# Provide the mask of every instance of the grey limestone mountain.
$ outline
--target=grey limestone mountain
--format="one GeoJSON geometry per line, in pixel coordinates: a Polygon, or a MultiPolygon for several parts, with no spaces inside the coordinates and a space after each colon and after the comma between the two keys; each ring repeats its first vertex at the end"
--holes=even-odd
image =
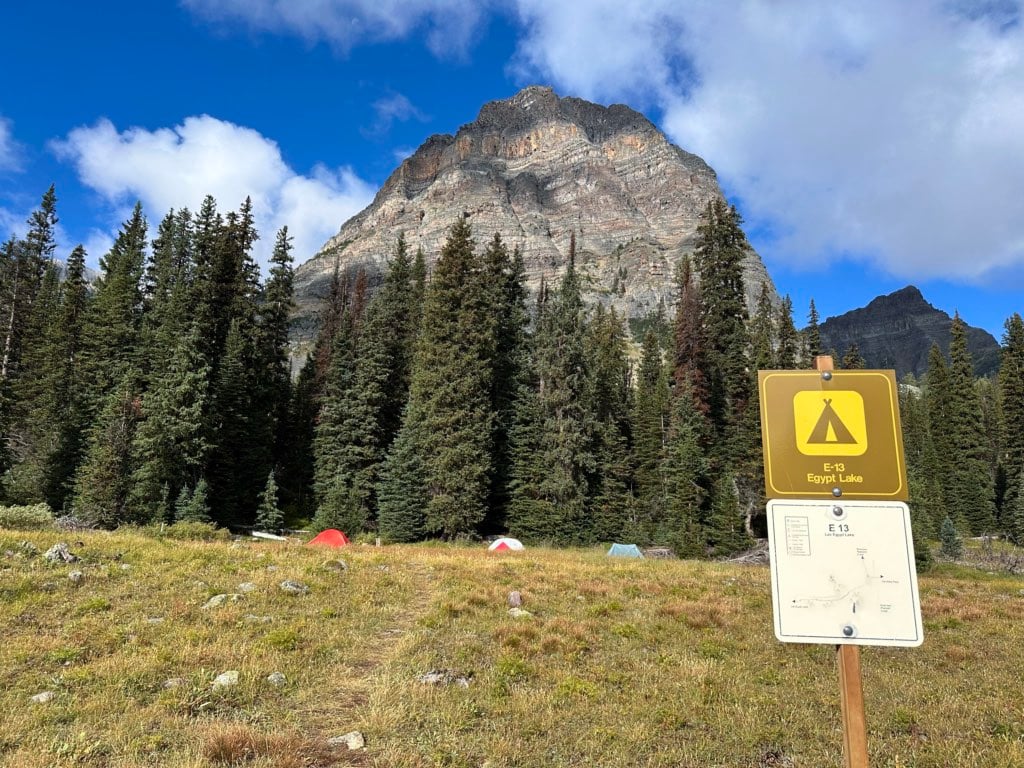
{"type": "MultiPolygon", "coordinates": [[[[561,98],[549,87],[530,86],[509,99],[484,104],[476,120],[461,127],[455,135],[432,135],[392,173],[369,206],[346,222],[318,253],[297,269],[295,339],[308,340],[316,326],[316,315],[336,264],[346,273],[364,267],[372,285],[381,275],[402,231],[412,252],[422,247],[429,266],[436,259],[451,224],[460,217],[469,217],[477,243],[482,246],[497,232],[523,253],[529,287],[535,291],[543,279],[555,282],[565,269],[571,234],[577,233],[577,262],[589,300],[614,306],[631,318],[644,317],[663,302],[671,306],[675,266],[683,255],[693,251],[699,219],[709,201],[722,194],[714,172],[702,159],[675,146],[647,118],[625,105],[601,106],[574,97],[561,98]]],[[[766,281],[775,292],[760,257],[751,249],[744,265],[750,305],[766,281]]]]}
{"type": "MultiPolygon", "coordinates": [[[[852,344],[856,343],[869,368],[894,368],[899,378],[910,372],[919,377],[927,371],[929,349],[936,342],[948,358],[952,317],[928,303],[916,286],[908,286],[893,293],[875,298],[865,307],[853,310],[837,317],[831,317],[819,326],[823,349],[833,350],[841,357],[852,344]]],[[[977,375],[989,375],[997,370],[999,362],[999,345],[995,338],[985,330],[968,326],[967,339],[977,375]]]]}

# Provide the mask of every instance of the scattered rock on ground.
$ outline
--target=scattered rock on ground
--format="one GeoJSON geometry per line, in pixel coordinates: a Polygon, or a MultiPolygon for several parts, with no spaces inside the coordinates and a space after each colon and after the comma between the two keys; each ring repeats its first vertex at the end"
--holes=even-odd
{"type": "Polygon", "coordinates": [[[53,691],[45,691],[30,697],[30,702],[38,704],[44,704],[53,700],[56,695],[53,691]]]}
{"type": "Polygon", "coordinates": [[[676,557],[675,553],[669,547],[652,547],[643,549],[643,553],[646,558],[657,559],[675,559],[676,557]]]}
{"type": "Polygon", "coordinates": [[[263,616],[251,614],[247,614],[242,619],[248,623],[262,624],[271,623],[274,621],[274,617],[270,616],[263,616]]]}
{"type": "Polygon", "coordinates": [[[232,687],[238,684],[239,680],[239,672],[235,670],[229,670],[217,676],[212,683],[212,687],[216,689],[232,687]]]}
{"type": "Polygon", "coordinates": [[[280,686],[284,685],[287,681],[286,677],[283,673],[279,672],[273,672],[266,678],[268,683],[275,686],[280,686]]]}
{"type": "Polygon", "coordinates": [[[69,551],[69,546],[65,543],[56,543],[42,556],[50,563],[68,563],[77,562],[79,558],[69,551]]]}
{"type": "Polygon", "coordinates": [[[238,585],[238,589],[240,593],[251,593],[257,589],[257,585],[252,582],[244,582],[238,585]]]}
{"type": "Polygon", "coordinates": [[[363,734],[358,731],[353,731],[343,735],[332,737],[327,740],[328,745],[333,746],[345,746],[350,750],[365,749],[365,740],[363,734]]]}
{"type": "Polygon", "coordinates": [[[348,570],[347,564],[342,559],[337,559],[324,562],[322,567],[327,570],[335,572],[344,572],[348,570]]]}
{"type": "Polygon", "coordinates": [[[522,605],[522,597],[520,591],[511,591],[508,596],[508,604],[510,607],[517,608],[522,605]]]}
{"type": "Polygon", "coordinates": [[[84,572],[76,570],[69,573],[69,579],[75,586],[82,584],[84,581],[84,572]]]}
{"type": "Polygon", "coordinates": [[[21,554],[29,557],[33,557],[39,555],[40,551],[32,542],[26,541],[22,541],[18,543],[18,548],[21,554]]]}
{"type": "Polygon", "coordinates": [[[182,686],[186,683],[185,678],[171,678],[166,680],[163,684],[163,689],[170,689],[177,688],[182,686]]]}
{"type": "Polygon", "coordinates": [[[228,594],[219,594],[212,597],[201,607],[205,610],[219,607],[225,603],[230,601],[232,602],[240,600],[244,597],[242,594],[234,593],[228,594]]]}
{"type": "Polygon", "coordinates": [[[280,589],[291,594],[298,595],[303,595],[309,592],[309,587],[302,583],[292,580],[284,580],[279,585],[280,589]]]}
{"type": "Polygon", "coordinates": [[[146,623],[152,625],[161,624],[165,621],[164,617],[146,617],[146,623]]]}
{"type": "Polygon", "coordinates": [[[511,617],[516,618],[523,618],[532,616],[532,613],[524,609],[517,607],[511,607],[508,612],[511,617]]]}
{"type": "Polygon", "coordinates": [[[429,685],[446,685],[455,684],[468,689],[470,681],[468,676],[451,670],[432,670],[417,677],[418,682],[429,685]]]}

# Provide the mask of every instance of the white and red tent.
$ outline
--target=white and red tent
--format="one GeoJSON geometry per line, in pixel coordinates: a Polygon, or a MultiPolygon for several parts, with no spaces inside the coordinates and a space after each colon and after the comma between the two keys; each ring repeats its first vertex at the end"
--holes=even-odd
{"type": "Polygon", "coordinates": [[[523,543],[516,539],[507,537],[503,537],[497,539],[489,545],[488,552],[505,551],[519,551],[524,549],[523,543]]]}

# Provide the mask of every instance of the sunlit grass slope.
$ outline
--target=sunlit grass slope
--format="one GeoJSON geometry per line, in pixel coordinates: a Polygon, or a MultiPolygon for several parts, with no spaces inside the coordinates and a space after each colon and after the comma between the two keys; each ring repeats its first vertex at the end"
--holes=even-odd
{"type": "MultiPolygon", "coordinates": [[[[0,766],[489,766],[839,766],[842,758],[834,648],[779,644],[773,637],[767,568],[690,562],[611,560],[596,551],[531,550],[490,556],[480,547],[351,547],[338,551],[262,542],[183,543],[128,533],[58,534],[0,531],[0,766]],[[43,549],[65,540],[83,561],[57,567],[21,554],[22,540],[43,549]],[[327,747],[327,738],[357,730],[365,736],[366,750],[327,747]],[[417,677],[432,670],[470,682],[427,685],[417,677]],[[240,672],[237,686],[214,690],[212,680],[227,669],[240,672]],[[520,591],[527,616],[509,616],[507,595],[520,591]],[[306,595],[290,595],[278,587],[287,578],[309,586],[306,595]],[[215,608],[202,608],[211,595],[244,594],[215,608]],[[47,704],[28,700],[44,690],[56,694],[47,704]],[[287,682],[276,687],[265,678],[283,672],[287,682]],[[77,587],[67,576],[74,569],[85,574],[77,587]],[[323,567],[340,556],[348,570],[323,567]]],[[[922,649],[864,649],[863,661],[872,766],[1008,768],[1024,764],[1024,580],[949,568],[920,580],[927,638],[922,649]]]]}

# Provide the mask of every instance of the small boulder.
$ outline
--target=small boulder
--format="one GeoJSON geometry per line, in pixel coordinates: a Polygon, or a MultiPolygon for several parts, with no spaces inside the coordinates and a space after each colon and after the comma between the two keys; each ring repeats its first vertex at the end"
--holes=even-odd
{"type": "Polygon", "coordinates": [[[171,678],[166,680],[163,684],[163,689],[172,689],[180,687],[186,684],[186,680],[183,678],[177,677],[179,678],[171,678]]]}
{"type": "Polygon", "coordinates": [[[511,617],[516,618],[523,618],[532,616],[532,613],[524,609],[517,607],[511,607],[508,612],[511,617]]]}
{"type": "Polygon", "coordinates": [[[76,586],[81,585],[84,581],[84,572],[76,570],[71,572],[70,572],[68,577],[72,584],[76,586]]]}
{"type": "Polygon", "coordinates": [[[65,543],[56,543],[43,555],[44,559],[51,563],[71,563],[76,562],[80,559],[69,551],[69,546],[65,543]]]}
{"type": "Polygon", "coordinates": [[[239,682],[239,672],[235,670],[229,670],[217,676],[212,683],[212,687],[215,689],[221,689],[236,686],[239,682]]]}
{"type": "Polygon", "coordinates": [[[306,595],[309,591],[309,587],[302,583],[292,580],[284,580],[279,585],[280,589],[290,594],[297,595],[306,595]]]}
{"type": "Polygon", "coordinates": [[[29,698],[30,702],[37,704],[44,704],[53,700],[57,695],[52,691],[44,691],[29,698]]]}
{"type": "Polygon", "coordinates": [[[232,593],[230,594],[219,594],[212,597],[202,606],[203,611],[219,607],[225,603],[230,601],[232,602],[243,599],[243,594],[232,593]]]}
{"type": "Polygon", "coordinates": [[[152,625],[162,624],[166,619],[163,617],[146,617],[146,623],[152,625]]]}
{"type": "Polygon", "coordinates": [[[239,583],[238,588],[239,592],[245,594],[251,593],[257,589],[257,585],[252,582],[244,582],[240,584],[239,583]]]}
{"type": "Polygon", "coordinates": [[[283,686],[287,681],[286,676],[280,672],[273,672],[266,678],[267,682],[276,687],[283,686]]]}
{"type": "Polygon", "coordinates": [[[347,564],[343,560],[337,559],[329,560],[324,562],[322,567],[326,570],[338,573],[344,572],[348,570],[347,564]]]}
{"type": "Polygon", "coordinates": [[[353,731],[342,735],[329,738],[327,742],[329,746],[335,747],[344,745],[350,750],[365,749],[365,740],[363,734],[358,731],[353,731]]]}
{"type": "Polygon", "coordinates": [[[508,596],[508,605],[512,608],[517,608],[521,607],[522,603],[522,597],[520,591],[511,591],[508,596]]]}
{"type": "Polygon", "coordinates": [[[417,677],[417,681],[423,684],[430,685],[447,685],[454,684],[464,688],[468,688],[470,681],[468,676],[459,673],[451,670],[432,670],[417,677]]]}

